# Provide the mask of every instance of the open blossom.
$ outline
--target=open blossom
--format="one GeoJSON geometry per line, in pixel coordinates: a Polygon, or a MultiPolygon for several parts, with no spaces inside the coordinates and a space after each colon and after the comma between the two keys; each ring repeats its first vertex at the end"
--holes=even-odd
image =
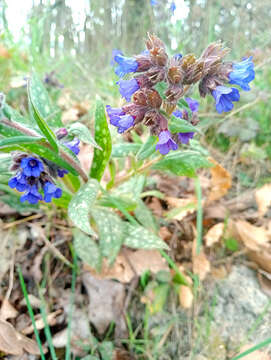
{"type": "Polygon", "coordinates": [[[180,133],[182,132],[178,133],[178,138],[180,142],[184,144],[188,144],[191,139],[193,138],[194,134],[194,132],[180,133]]]}
{"type": "Polygon", "coordinates": [[[28,187],[27,179],[25,175],[21,172],[19,172],[16,176],[12,177],[9,181],[8,184],[11,188],[15,188],[17,191],[21,192],[25,191],[28,187]]]}
{"type": "Polygon", "coordinates": [[[51,202],[52,198],[60,198],[62,195],[62,189],[61,189],[57,187],[52,183],[50,182],[46,182],[43,188],[44,192],[44,201],[48,203],[49,202],[51,202]]]}
{"type": "Polygon", "coordinates": [[[218,113],[227,112],[233,109],[233,101],[239,101],[240,97],[239,91],[235,88],[231,88],[223,86],[217,86],[213,92],[212,91],[212,96],[214,97],[216,104],[216,109],[218,113]]]}
{"type": "Polygon", "coordinates": [[[117,54],[114,58],[115,62],[119,65],[118,66],[115,70],[115,72],[119,77],[123,77],[125,75],[129,73],[134,72],[138,69],[138,62],[133,58],[126,57],[120,54],[117,54]]]}
{"type": "Polygon", "coordinates": [[[170,150],[177,150],[178,146],[172,139],[171,137],[171,133],[167,130],[164,130],[160,132],[159,136],[159,140],[156,146],[156,150],[158,150],[162,155],[166,155],[170,150]]]}
{"type": "Polygon", "coordinates": [[[110,64],[111,66],[115,66],[116,63],[115,58],[117,55],[123,55],[123,52],[121,50],[117,49],[113,49],[112,52],[110,64]]]}
{"type": "Polygon", "coordinates": [[[39,200],[42,200],[42,195],[38,192],[38,188],[37,185],[33,184],[35,185],[31,185],[27,188],[27,192],[23,195],[21,196],[20,201],[22,202],[27,201],[31,204],[37,204],[39,200]]]}
{"type": "Polygon", "coordinates": [[[36,158],[34,157],[24,157],[21,161],[21,165],[22,171],[25,176],[28,176],[39,177],[44,168],[42,162],[36,158]]]}
{"type": "Polygon", "coordinates": [[[119,85],[119,89],[121,96],[125,98],[127,100],[125,101],[130,101],[132,96],[140,87],[137,80],[136,79],[133,79],[129,80],[121,80],[116,83],[119,85]]]}
{"type": "Polygon", "coordinates": [[[118,132],[121,133],[122,133],[127,130],[134,125],[134,120],[133,116],[125,114],[125,113],[122,109],[118,108],[112,108],[111,106],[107,105],[106,108],[108,115],[110,119],[110,123],[118,128],[118,132]]]}
{"type": "Polygon", "coordinates": [[[239,85],[243,90],[247,91],[251,90],[248,84],[255,78],[254,64],[252,60],[252,56],[244,59],[240,62],[232,64],[232,70],[229,74],[229,83],[232,84],[239,85]]]}
{"type": "Polygon", "coordinates": [[[76,155],[78,155],[80,151],[79,145],[80,141],[78,138],[74,138],[73,140],[68,142],[64,142],[63,145],[64,145],[68,148],[76,155]]]}

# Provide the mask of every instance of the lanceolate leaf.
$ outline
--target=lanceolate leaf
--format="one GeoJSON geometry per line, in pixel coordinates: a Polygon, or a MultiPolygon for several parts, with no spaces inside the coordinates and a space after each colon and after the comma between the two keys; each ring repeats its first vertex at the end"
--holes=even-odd
{"type": "Polygon", "coordinates": [[[90,175],[92,178],[96,178],[99,182],[103,175],[105,169],[109,160],[111,154],[112,146],[111,137],[106,117],[103,103],[101,101],[97,101],[96,105],[95,118],[95,140],[98,145],[103,149],[101,150],[95,147],[93,161],[91,166],[90,175]]]}
{"type": "Polygon", "coordinates": [[[176,151],[166,156],[152,167],[155,169],[162,170],[167,170],[177,175],[181,176],[196,177],[196,169],[202,168],[211,167],[212,165],[206,158],[196,151],[192,151],[188,150],[189,151],[176,151]]]}
{"type": "Polygon", "coordinates": [[[68,210],[68,214],[70,218],[73,222],[75,226],[76,226],[81,230],[90,235],[96,235],[90,225],[90,221],[89,214],[90,216],[90,211],[93,206],[97,196],[99,188],[99,184],[96,179],[91,179],[84,185],[83,185],[70,202],[68,210]]]}
{"type": "Polygon", "coordinates": [[[192,125],[187,121],[183,119],[173,116],[172,115],[169,125],[169,129],[172,133],[176,133],[180,132],[184,133],[191,132],[199,131],[196,127],[192,125]]]}
{"type": "Polygon", "coordinates": [[[42,138],[27,136],[13,136],[15,137],[11,137],[3,139],[0,140],[0,147],[8,145],[24,144],[31,143],[35,143],[41,140],[42,140],[42,138]]]}
{"type": "Polygon", "coordinates": [[[124,241],[124,245],[134,248],[147,249],[168,249],[168,247],[166,243],[157,236],[143,227],[138,225],[127,223],[126,226],[126,235],[124,241]]]}
{"type": "Polygon", "coordinates": [[[141,199],[137,199],[137,206],[134,212],[135,214],[135,216],[140,223],[145,227],[156,232],[157,230],[157,225],[155,219],[150,210],[141,199]]]}
{"type": "Polygon", "coordinates": [[[50,108],[47,101],[46,97],[41,89],[40,84],[36,76],[34,74],[32,78],[28,82],[28,88],[29,106],[29,110],[31,114],[35,120],[41,131],[47,139],[55,151],[58,152],[58,148],[57,139],[53,131],[49,127],[45,120],[46,116],[50,116],[50,108]]]}
{"type": "Polygon", "coordinates": [[[109,263],[112,264],[119,251],[124,239],[125,233],[125,223],[121,220],[119,216],[110,210],[106,208],[100,207],[91,207],[91,214],[95,221],[97,225],[99,232],[99,239],[102,256],[109,258],[109,263]]]}
{"type": "Polygon", "coordinates": [[[73,135],[80,139],[83,142],[94,146],[95,147],[99,148],[101,151],[101,147],[97,144],[89,130],[84,124],[77,122],[75,122],[68,127],[69,134],[73,135]]]}
{"type": "Polygon", "coordinates": [[[139,160],[144,160],[153,154],[156,150],[156,144],[158,140],[158,137],[153,135],[151,135],[146,142],[142,145],[137,154],[136,157],[139,160]]]}
{"type": "Polygon", "coordinates": [[[101,256],[99,247],[96,241],[95,240],[78,229],[74,229],[73,232],[73,239],[75,251],[78,256],[83,262],[96,269],[97,270],[99,270],[101,265],[101,256]]]}
{"type": "Polygon", "coordinates": [[[22,136],[23,134],[18,130],[8,126],[0,122],[0,135],[1,135],[5,137],[22,136]]]}

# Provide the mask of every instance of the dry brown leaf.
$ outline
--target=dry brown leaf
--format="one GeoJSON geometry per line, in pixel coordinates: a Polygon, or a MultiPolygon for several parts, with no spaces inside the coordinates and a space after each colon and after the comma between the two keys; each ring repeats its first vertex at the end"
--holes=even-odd
{"type": "Polygon", "coordinates": [[[84,265],[85,270],[90,271],[93,276],[98,279],[116,279],[124,283],[130,282],[135,275],[139,276],[145,272],[146,270],[150,270],[151,272],[156,273],[161,270],[167,270],[169,269],[165,259],[161,255],[157,250],[143,250],[143,249],[135,251],[129,249],[125,249],[125,252],[121,251],[118,255],[112,267],[109,267],[105,259],[103,263],[102,271],[98,273],[92,268],[88,265],[84,265]]]}
{"type": "Polygon", "coordinates": [[[198,275],[200,280],[204,280],[206,276],[210,271],[211,268],[210,263],[203,251],[202,251],[198,254],[194,254],[193,257],[193,272],[198,275]]]}
{"type": "Polygon", "coordinates": [[[197,201],[196,197],[192,196],[188,198],[182,198],[184,199],[179,198],[169,197],[165,197],[165,199],[169,206],[174,209],[177,208],[183,208],[180,212],[172,217],[172,219],[179,220],[179,221],[183,220],[186,216],[192,214],[196,211],[197,201]],[[187,208],[190,204],[193,205],[195,205],[195,208],[187,208]]]}
{"type": "Polygon", "coordinates": [[[215,160],[212,158],[207,159],[215,165],[215,166],[211,168],[210,167],[211,177],[211,189],[208,198],[208,202],[214,201],[219,199],[225,195],[228,191],[232,184],[232,181],[230,173],[224,168],[215,160]]]}
{"type": "Polygon", "coordinates": [[[160,226],[159,233],[159,237],[165,241],[165,242],[169,241],[172,237],[172,234],[166,226],[162,226],[161,228],[160,226]]]}
{"type": "Polygon", "coordinates": [[[268,232],[265,228],[252,225],[249,222],[241,220],[235,223],[238,233],[242,241],[246,247],[250,250],[258,251],[259,250],[263,247],[264,247],[268,246],[269,239],[268,232]]]}
{"type": "MultiPolygon", "coordinates": [[[[258,350],[257,350],[243,357],[244,360],[271,360],[271,357],[265,352],[258,350]]],[[[240,350],[240,354],[245,351],[249,349],[255,345],[244,345],[240,350]]]]}
{"type": "Polygon", "coordinates": [[[206,234],[205,236],[205,240],[206,246],[210,247],[216,243],[220,240],[223,234],[224,228],[224,223],[217,223],[217,224],[210,228],[206,234]]]}
{"type": "Polygon", "coordinates": [[[40,354],[39,348],[36,342],[32,339],[28,338],[20,333],[9,323],[3,320],[0,320],[0,350],[7,354],[18,355],[22,355],[24,351],[26,351],[31,354],[36,355],[40,354]]]}
{"type": "MultiPolygon", "coordinates": [[[[57,322],[56,317],[62,313],[62,311],[63,310],[59,309],[47,315],[46,320],[47,318],[47,323],[49,326],[53,326],[56,325],[57,322]]],[[[38,330],[40,330],[44,328],[45,326],[44,322],[41,316],[41,314],[39,317],[35,319],[35,323],[38,330]]],[[[32,323],[30,326],[28,326],[22,330],[21,331],[22,334],[27,335],[31,334],[35,331],[34,330],[32,323]]]]}
{"type": "Polygon", "coordinates": [[[182,285],[181,285],[179,289],[179,301],[181,306],[186,309],[191,308],[191,307],[193,303],[193,295],[192,291],[188,286],[182,285]]]}
{"type": "Polygon", "coordinates": [[[255,196],[258,207],[259,215],[262,216],[266,213],[268,209],[271,205],[271,184],[265,184],[264,186],[259,189],[255,191],[255,196]]]}
{"type": "Polygon", "coordinates": [[[226,278],[226,277],[228,274],[227,270],[225,266],[226,265],[222,265],[218,267],[213,267],[211,268],[211,272],[212,276],[216,279],[222,279],[226,278]]]}
{"type": "Polygon", "coordinates": [[[18,311],[12,306],[8,300],[4,299],[1,306],[0,314],[0,318],[1,320],[5,320],[13,318],[16,318],[17,314],[18,316],[18,311]]]}
{"type": "Polygon", "coordinates": [[[123,284],[110,280],[100,280],[93,277],[89,272],[85,272],[82,276],[82,280],[88,294],[89,300],[88,312],[89,320],[93,323],[99,334],[103,334],[111,322],[115,322],[116,326],[116,331],[120,338],[125,338],[127,335],[126,323],[123,315],[123,311],[125,295],[125,288],[123,284]]]}

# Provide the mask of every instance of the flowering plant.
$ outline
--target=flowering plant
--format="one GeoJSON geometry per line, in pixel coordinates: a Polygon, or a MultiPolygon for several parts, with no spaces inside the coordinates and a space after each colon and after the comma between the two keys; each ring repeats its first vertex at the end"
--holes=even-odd
{"type": "Polygon", "coordinates": [[[28,81],[29,117],[24,117],[6,103],[3,94],[1,98],[0,127],[0,151],[6,154],[3,164],[9,163],[9,169],[1,180],[1,190],[6,193],[35,208],[40,204],[50,203],[68,210],[68,214],[74,225],[74,239],[76,251],[83,260],[98,268],[100,267],[102,258],[106,257],[112,264],[122,245],[138,248],[167,248],[167,246],[157,235],[158,228],[154,218],[142,200],[143,189],[148,180],[146,176],[150,168],[170,172],[176,175],[195,177],[197,169],[210,166],[205,153],[192,144],[187,148],[195,133],[200,132],[198,115],[199,101],[187,96],[189,88],[198,83],[199,97],[213,96],[217,113],[231,111],[233,104],[241,98],[237,86],[246,91],[250,90],[249,84],[254,78],[254,67],[251,56],[237,63],[223,61],[228,51],[220,42],[210,44],[198,59],[192,54],[183,56],[179,53],[170,58],[162,41],[154,35],[148,35],[145,52],[130,58],[124,56],[121,51],[115,51],[112,63],[116,65],[115,73],[121,78],[117,83],[121,95],[128,103],[116,109],[107,104],[106,109],[110,124],[117,128],[117,132],[121,134],[143,124],[150,129],[150,136],[144,144],[137,135],[134,142],[122,142],[112,145],[111,135],[104,107],[101,101],[97,101],[95,115],[94,138],[86,126],[81,123],[74,123],[67,128],[62,124],[59,112],[51,102],[44,86],[35,74],[28,81]],[[94,148],[94,154],[89,174],[85,172],[77,156],[80,151],[80,142],[91,144],[94,148]],[[125,176],[116,176],[119,159],[132,155],[133,159],[131,167],[125,176]],[[106,167],[109,171],[110,177],[105,189],[102,180],[106,167]],[[117,209],[125,216],[126,221],[113,210],[117,209]]]}

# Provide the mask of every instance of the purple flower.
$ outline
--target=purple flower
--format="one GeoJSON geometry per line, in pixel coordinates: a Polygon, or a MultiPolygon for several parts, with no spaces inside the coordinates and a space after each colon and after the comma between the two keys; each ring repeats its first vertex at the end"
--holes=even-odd
{"type": "Polygon", "coordinates": [[[116,83],[119,85],[119,89],[121,96],[125,98],[127,100],[125,101],[130,101],[132,96],[140,87],[136,79],[132,79],[130,80],[120,80],[116,83]]]}
{"type": "Polygon", "coordinates": [[[180,60],[181,60],[183,56],[182,55],[181,53],[178,53],[173,56],[175,58],[173,59],[180,60]]]}
{"type": "Polygon", "coordinates": [[[52,198],[60,198],[62,195],[62,189],[61,189],[57,187],[52,183],[50,182],[46,182],[43,188],[44,192],[44,201],[48,203],[49,202],[51,202],[52,198]]]}
{"type": "Polygon", "coordinates": [[[232,69],[232,70],[229,74],[229,83],[232,84],[239,85],[243,90],[248,91],[250,90],[248,83],[252,81],[255,77],[254,64],[252,60],[252,56],[248,58],[244,58],[241,62],[233,64],[232,69]]]}
{"type": "Polygon", "coordinates": [[[178,133],[178,138],[180,141],[180,142],[184,144],[188,144],[191,138],[192,139],[194,135],[194,132],[188,132],[186,133],[178,133]]]}
{"type": "Polygon", "coordinates": [[[115,66],[116,61],[115,60],[115,56],[118,55],[123,55],[122,51],[118,49],[113,49],[112,52],[110,64],[111,66],[115,66]]]}
{"type": "Polygon", "coordinates": [[[29,184],[28,183],[25,175],[21,172],[18,173],[18,174],[9,180],[8,184],[11,188],[15,188],[17,191],[22,192],[28,189],[29,188],[29,184]]]}
{"type": "Polygon", "coordinates": [[[159,135],[159,140],[156,146],[156,150],[158,150],[162,155],[166,155],[170,150],[177,150],[178,146],[172,139],[171,136],[170,132],[167,130],[162,130],[159,135]]]}
{"type": "Polygon", "coordinates": [[[63,145],[64,145],[68,148],[76,155],[78,155],[80,151],[80,149],[78,145],[79,145],[80,141],[78,138],[74,138],[73,140],[68,142],[64,142],[63,145]]]}
{"type": "Polygon", "coordinates": [[[108,114],[110,119],[110,123],[115,126],[118,127],[118,132],[121,133],[122,133],[134,125],[134,120],[133,116],[130,115],[126,115],[124,111],[122,109],[118,108],[113,108],[109,105],[106,106],[107,115],[108,114]]]}
{"type": "Polygon", "coordinates": [[[120,77],[122,77],[127,74],[136,71],[138,67],[138,65],[137,61],[133,58],[129,58],[119,54],[114,57],[115,62],[119,64],[119,66],[115,69],[115,73],[120,77]]]}
{"type": "Polygon", "coordinates": [[[216,109],[218,113],[227,112],[233,109],[233,101],[239,101],[240,97],[239,91],[235,88],[231,88],[223,86],[217,86],[215,90],[212,91],[212,95],[214,98],[216,102],[216,109]]]}
{"type": "Polygon", "coordinates": [[[172,1],[170,5],[170,10],[174,15],[174,13],[176,9],[176,5],[174,1],[172,1]]]}
{"type": "Polygon", "coordinates": [[[193,113],[198,111],[199,106],[199,102],[197,100],[190,98],[186,97],[188,98],[185,98],[185,100],[189,106],[190,109],[193,113]]]}
{"type": "Polygon", "coordinates": [[[21,165],[22,171],[25,176],[28,176],[39,177],[41,173],[44,169],[43,163],[41,161],[34,157],[26,157],[21,160],[21,165]]]}
{"type": "Polygon", "coordinates": [[[39,200],[42,200],[42,196],[38,191],[38,189],[36,185],[31,185],[33,186],[29,186],[28,190],[25,194],[21,196],[20,201],[22,202],[27,201],[31,204],[37,204],[39,200]]]}

